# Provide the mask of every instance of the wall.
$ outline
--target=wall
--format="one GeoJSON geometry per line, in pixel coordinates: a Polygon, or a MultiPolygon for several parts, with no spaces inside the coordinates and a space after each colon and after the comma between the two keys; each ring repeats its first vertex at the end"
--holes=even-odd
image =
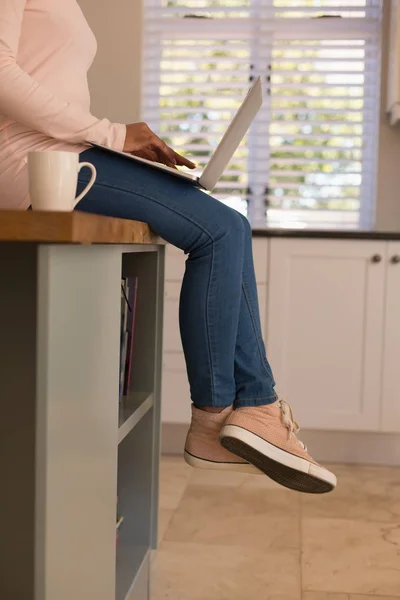
{"type": "Polygon", "coordinates": [[[142,0],[119,0],[115,3],[110,1],[104,2],[97,0],[78,0],[83,11],[98,40],[98,52],[89,76],[89,80],[92,97],[92,113],[99,117],[106,117],[113,121],[131,123],[140,120],[141,58],[142,32],[141,28],[142,16],[142,0]]]}
{"type": "MultiPolygon", "coordinates": [[[[90,74],[90,83],[92,94],[92,108],[94,114],[101,117],[106,116],[112,120],[127,122],[133,122],[140,119],[141,59],[141,38],[142,0],[118,0],[117,6],[110,2],[99,3],[98,0],[79,0],[82,7],[97,37],[99,44],[99,51],[90,74]]],[[[400,128],[393,128],[389,126],[386,114],[386,101],[389,21],[390,13],[390,3],[384,1],[382,75],[382,95],[380,116],[379,156],[378,161],[377,210],[376,217],[378,230],[400,230],[400,128]]]]}

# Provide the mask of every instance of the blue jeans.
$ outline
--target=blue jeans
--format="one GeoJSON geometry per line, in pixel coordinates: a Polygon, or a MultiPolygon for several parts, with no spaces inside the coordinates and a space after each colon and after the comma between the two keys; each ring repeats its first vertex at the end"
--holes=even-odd
{"type": "MultiPolygon", "coordinates": [[[[77,207],[80,211],[147,222],[154,231],[165,240],[184,251],[188,256],[180,297],[180,329],[193,403],[197,406],[227,407],[233,404],[237,407],[268,404],[276,400],[273,376],[267,360],[261,330],[256,284],[252,253],[252,233],[248,220],[239,213],[186,182],[166,173],[115,155],[108,154],[96,149],[90,149],[81,154],[81,160],[93,163],[98,173],[95,185],[77,207]]],[[[80,174],[78,187],[80,192],[89,179],[84,169],[80,174]]]]}

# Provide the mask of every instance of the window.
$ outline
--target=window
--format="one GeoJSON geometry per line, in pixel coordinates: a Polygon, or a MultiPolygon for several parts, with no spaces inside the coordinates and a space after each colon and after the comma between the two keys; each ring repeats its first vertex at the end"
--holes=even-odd
{"type": "Polygon", "coordinates": [[[245,94],[253,77],[261,74],[266,100],[252,127],[214,191],[215,196],[247,215],[255,228],[264,226],[349,228],[371,226],[374,220],[380,80],[380,41],[381,1],[376,0],[145,0],[143,119],[171,145],[188,153],[201,166],[205,165],[245,94]]]}

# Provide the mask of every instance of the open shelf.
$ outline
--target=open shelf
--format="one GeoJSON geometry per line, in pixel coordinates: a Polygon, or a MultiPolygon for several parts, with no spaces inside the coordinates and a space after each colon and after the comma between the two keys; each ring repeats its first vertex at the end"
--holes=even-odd
{"type": "MultiPolygon", "coordinates": [[[[119,531],[119,537],[116,555],[116,600],[131,600],[128,593],[133,581],[137,578],[150,549],[152,531],[156,524],[153,519],[153,510],[154,504],[151,499],[153,487],[153,475],[152,471],[153,457],[153,443],[152,434],[154,425],[153,420],[153,408],[147,411],[137,424],[132,433],[126,436],[118,448],[118,512],[125,518],[119,531]]],[[[147,596],[136,595],[131,598],[143,600],[147,596]]]]}
{"type": "Polygon", "coordinates": [[[118,445],[120,444],[125,438],[153,406],[153,394],[146,392],[131,392],[128,396],[124,396],[120,402],[119,417],[118,445]]]}

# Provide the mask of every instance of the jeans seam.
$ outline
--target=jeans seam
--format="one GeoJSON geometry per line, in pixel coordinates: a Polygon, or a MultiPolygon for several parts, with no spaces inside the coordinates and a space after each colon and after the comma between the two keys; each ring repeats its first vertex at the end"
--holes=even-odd
{"type": "Polygon", "coordinates": [[[265,371],[269,377],[271,376],[267,368],[266,363],[266,359],[260,345],[260,341],[258,335],[253,313],[251,308],[247,289],[244,281],[242,281],[242,285],[245,298],[248,309],[253,327],[254,334],[256,339],[260,357],[265,371]]]}
{"type": "Polygon", "coordinates": [[[212,357],[212,352],[210,334],[209,311],[210,292],[210,288],[212,276],[214,261],[214,243],[212,243],[211,248],[211,263],[209,276],[207,290],[206,315],[206,323],[207,335],[209,358],[210,371],[211,389],[211,394],[212,404],[214,405],[215,390],[214,379],[214,373],[212,357]]]}

